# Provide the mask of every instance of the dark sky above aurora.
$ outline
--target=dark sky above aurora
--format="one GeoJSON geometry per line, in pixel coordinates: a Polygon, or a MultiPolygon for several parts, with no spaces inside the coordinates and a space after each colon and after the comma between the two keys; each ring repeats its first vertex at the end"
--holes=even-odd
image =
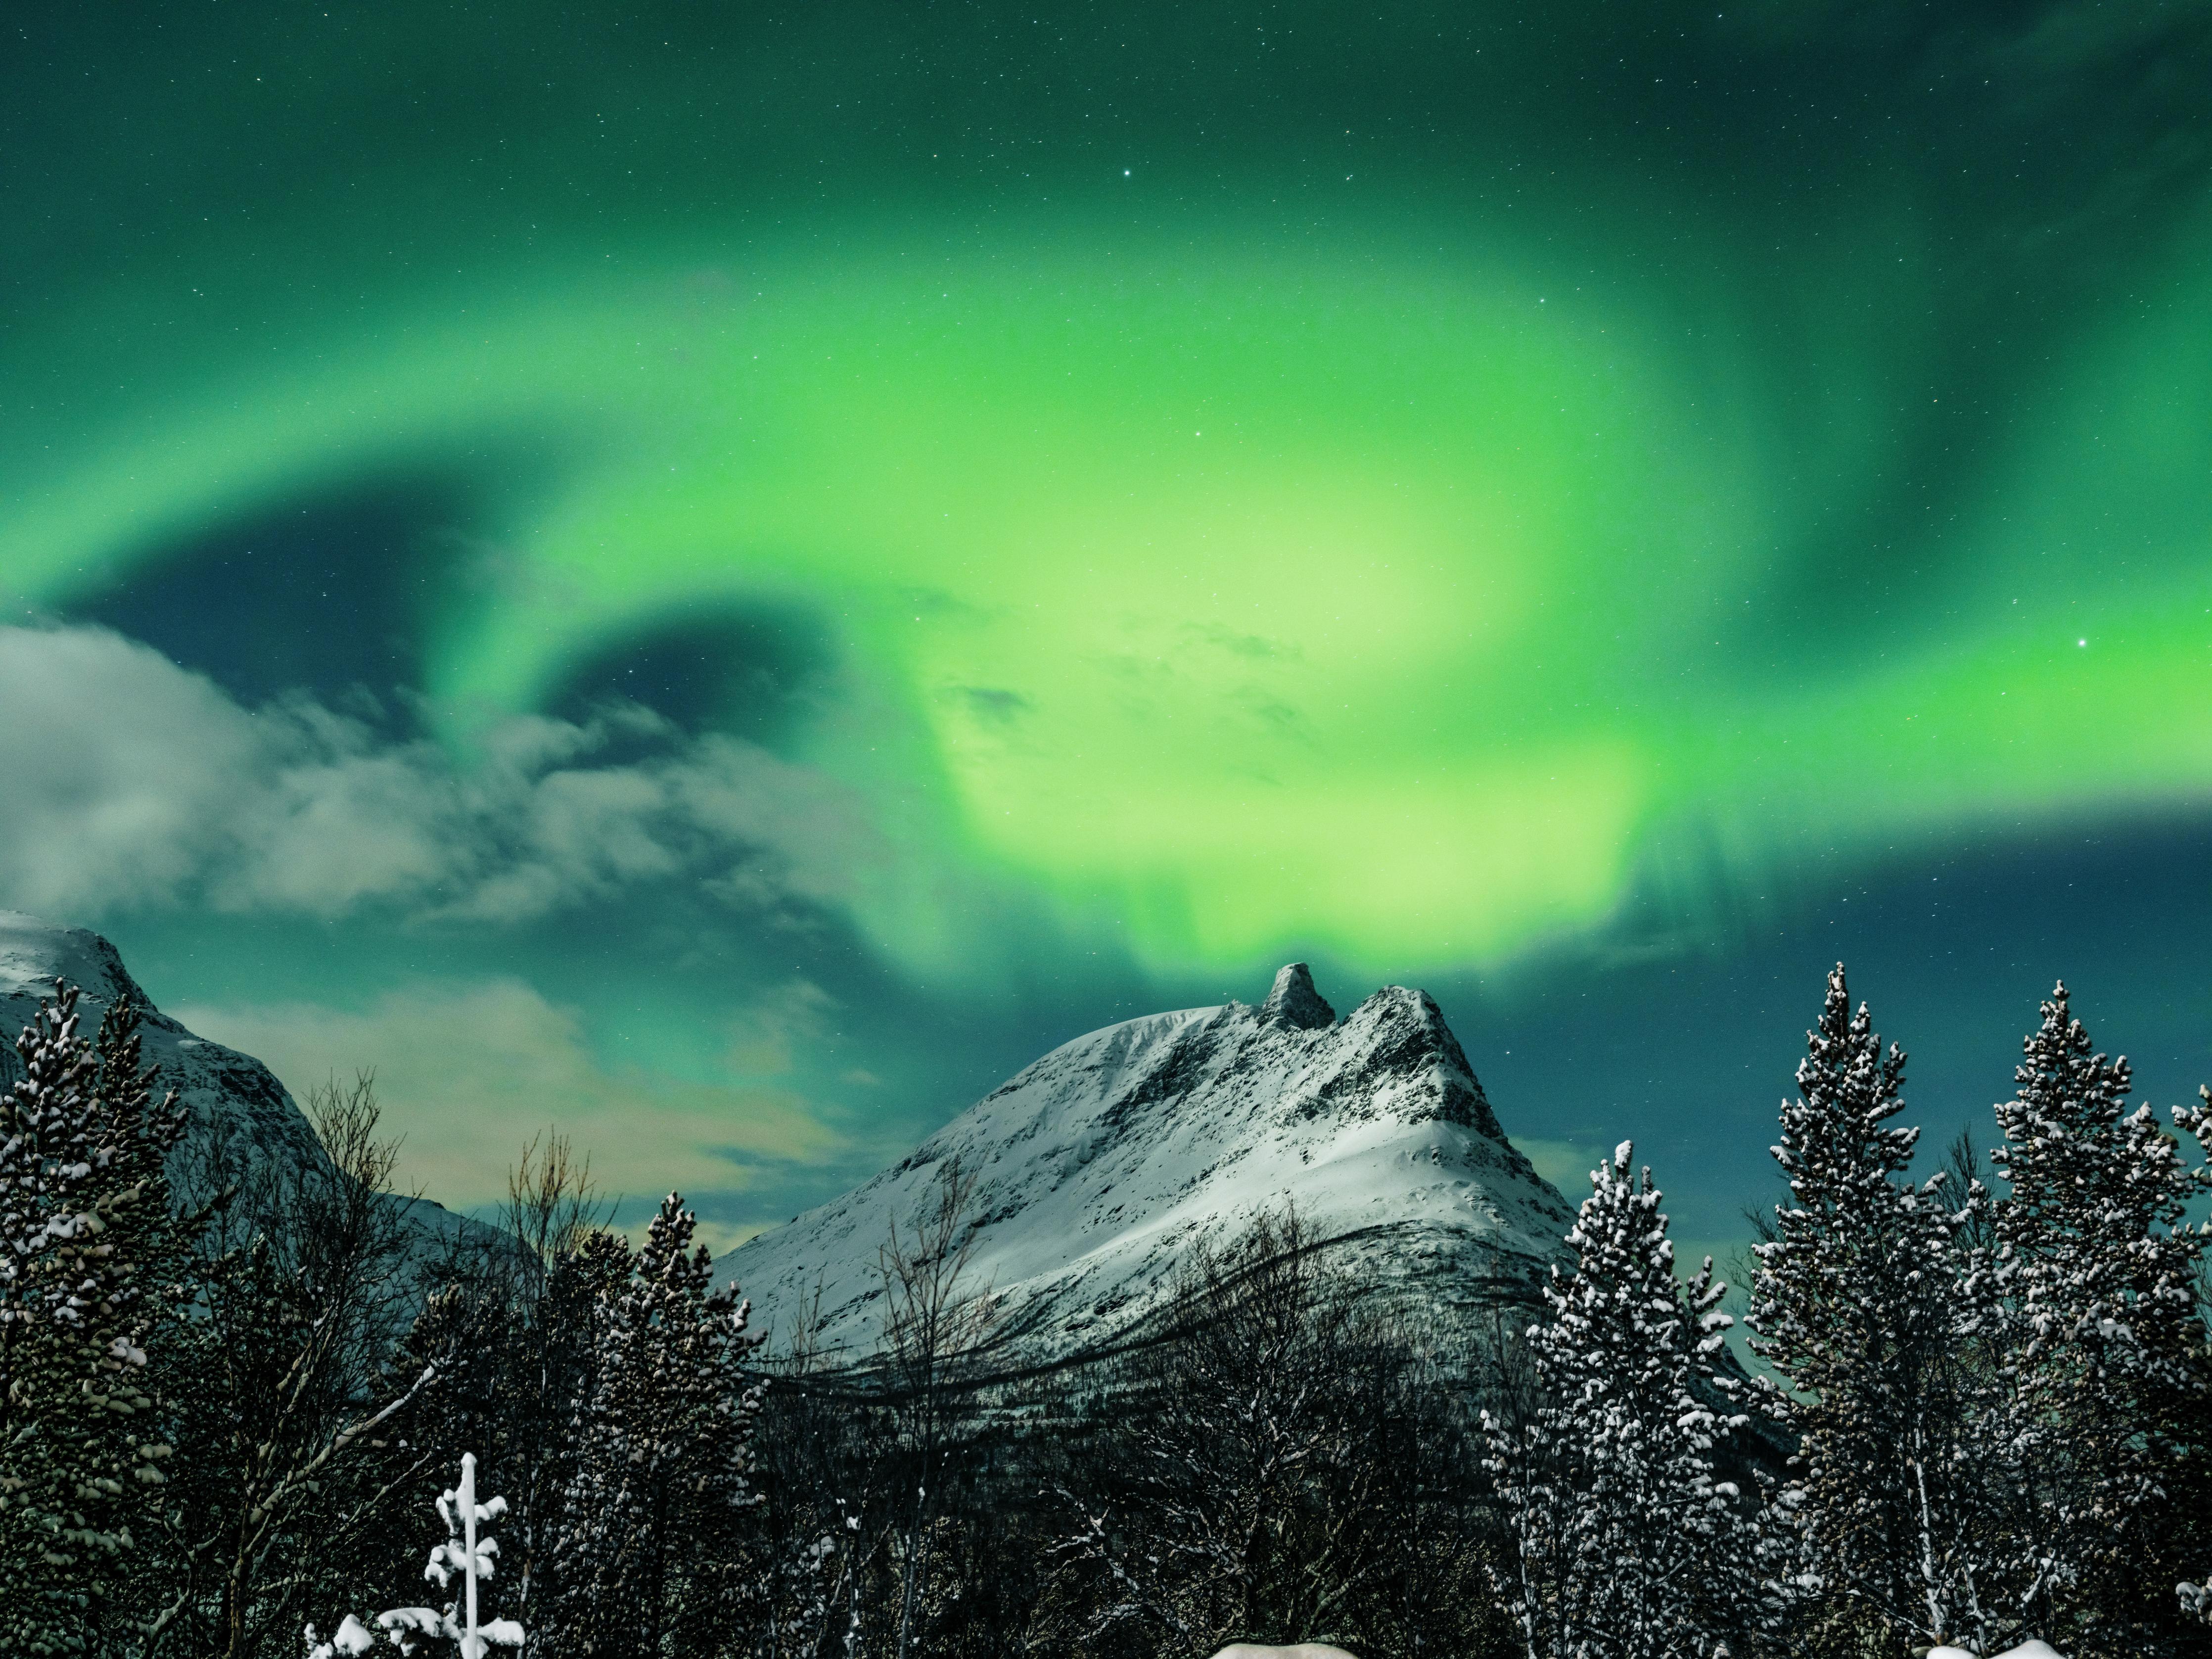
{"type": "Polygon", "coordinates": [[[0,35],[1,903],[106,930],[164,1006],[307,1085],[373,1064],[412,1181],[452,1203],[483,1202],[532,1128],[558,1123],[634,1200],[679,1183],[726,1240],[843,1189],[1049,1045],[1117,1017],[1262,992],[1277,962],[1307,957],[1340,1009],[1393,980],[1437,994],[1514,1134],[1571,1193],[1596,1149],[1633,1134],[1692,1243],[1736,1239],[1738,1206],[1767,1196],[1771,1117],[1835,958],[1915,1059],[1914,1110],[1934,1138],[1977,1127],[2054,976],[2163,1105],[2212,1067],[2212,6],[2012,5],[459,6],[46,8],[0,35]]]}

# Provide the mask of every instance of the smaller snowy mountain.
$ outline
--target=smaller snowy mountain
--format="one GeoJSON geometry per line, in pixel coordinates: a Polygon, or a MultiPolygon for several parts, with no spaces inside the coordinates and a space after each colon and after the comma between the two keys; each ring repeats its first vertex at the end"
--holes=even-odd
{"type": "MultiPolygon", "coordinates": [[[[0,1090],[21,1075],[13,1040],[33,1019],[40,1003],[52,997],[57,976],[80,987],[79,1030],[90,1037],[108,1008],[119,1000],[139,1009],[143,1061],[154,1069],[155,1097],[173,1089],[190,1113],[186,1139],[171,1161],[172,1179],[185,1183],[198,1151],[216,1138],[239,1162],[318,1163],[325,1156],[305,1116],[283,1084],[258,1060],[196,1036],[179,1022],[160,1012],[129,974],[114,946],[102,936],[82,928],[52,924],[19,912],[0,909],[0,1090]]],[[[410,1200],[409,1218],[428,1247],[473,1224],[426,1200],[410,1200]]]]}
{"type": "Polygon", "coordinates": [[[1067,1363],[1136,1340],[1168,1305],[1176,1267],[1196,1239],[1224,1242],[1258,1213],[1295,1205],[1309,1235],[1445,1344],[1502,1304],[1528,1305],[1550,1263],[1571,1261],[1563,1242],[1574,1211],[1505,1137],[1459,1042],[1425,992],[1385,987],[1340,1022],[1301,963],[1281,969],[1266,1003],[1192,1009],[1134,1018],[1077,1038],[1040,1059],[950,1123],[902,1162],[849,1194],[739,1247],[720,1263],[782,1339],[819,1296],[820,1340],[831,1356],[858,1361],[876,1345],[884,1297],[879,1254],[894,1218],[908,1226],[948,1159],[977,1172],[975,1278],[1004,1300],[1003,1358],[1010,1368],[1067,1363]]]}

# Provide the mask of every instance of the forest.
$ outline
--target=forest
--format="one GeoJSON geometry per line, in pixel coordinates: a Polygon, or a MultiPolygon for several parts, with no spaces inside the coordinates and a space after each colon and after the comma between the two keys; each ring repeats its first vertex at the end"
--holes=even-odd
{"type": "Polygon", "coordinates": [[[881,1241],[881,1346],[858,1364],[818,1348],[818,1319],[759,1330],[672,1194],[638,1238],[616,1230],[586,1161],[551,1134],[523,1151],[499,1215],[432,1242],[408,1223],[371,1077],[316,1091],[307,1106],[323,1156],[285,1165],[189,1133],[182,1109],[155,1097],[127,1001],[83,1030],[76,988],[61,982],[20,1039],[0,1134],[0,1651],[122,1658],[458,1651],[442,1542],[465,1452],[497,1545],[482,1588],[490,1640],[544,1659],[963,1659],[1024,1654],[1202,1659],[1228,1642],[1332,1642],[1365,1659],[1741,1659],[1918,1655],[1946,1643],[1985,1655],[2033,1637],[2077,1659],[2212,1651],[2212,1376],[2202,1219],[2212,1095],[2166,1115],[2131,1103],[2128,1062],[2098,1048],[2057,987],[1986,1135],[1934,1158],[1901,1118],[1905,1066],[1836,968],[1776,1132],[1777,1192],[1729,1291],[1713,1261],[1677,1262],[1660,1191],[1626,1143],[1600,1162],[1551,1283],[1527,1304],[1499,1304],[1479,1339],[1440,1340],[1416,1307],[1378,1302],[1286,1202],[1183,1257],[1170,1322],[1120,1349],[1042,1369],[1000,1363],[1000,1304],[973,1261],[979,1172],[947,1162],[921,1208],[881,1241]]]}

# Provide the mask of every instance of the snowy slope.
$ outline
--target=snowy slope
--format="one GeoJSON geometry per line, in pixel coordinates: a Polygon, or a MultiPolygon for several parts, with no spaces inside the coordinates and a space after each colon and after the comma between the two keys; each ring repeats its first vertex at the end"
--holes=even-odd
{"type": "Polygon", "coordinates": [[[1572,1209],[1505,1139],[1457,1041],[1425,992],[1386,987],[1338,1023],[1302,963],[1283,968],[1267,1001],[1151,1015],[1090,1033],[1045,1055],[946,1126],[904,1161],[851,1193],[734,1250],[720,1264],[782,1336],[820,1287],[825,1345],[849,1358],[865,1356],[877,1338],[881,1292],[878,1253],[892,1218],[911,1220],[946,1158],[981,1171],[976,1276],[1006,1298],[1008,1364],[1053,1363],[1133,1336],[1161,1306],[1175,1265],[1195,1237],[1225,1238],[1255,1213],[1294,1201],[1310,1234],[1355,1264],[1377,1293],[1401,1298],[1443,1338],[1504,1300],[1532,1300],[1534,1282],[1563,1252],[1572,1209]]]}
{"type": "MultiPolygon", "coordinates": [[[[311,1128],[285,1086],[258,1060],[195,1036],[179,1023],[158,1011],[132,980],[116,950],[106,939],[86,929],[52,924],[21,913],[0,909],[0,1088],[21,1075],[13,1039],[32,1020],[40,1002],[51,997],[57,975],[81,987],[80,1031],[90,1037],[107,1007],[119,997],[131,998],[141,1009],[142,1058],[155,1071],[155,1094],[173,1090],[190,1112],[188,1139],[171,1163],[173,1178],[184,1179],[195,1146],[219,1136],[242,1158],[313,1163],[324,1156],[311,1128]]],[[[412,1200],[409,1217],[428,1243],[471,1224],[426,1200],[412,1200]]]]}

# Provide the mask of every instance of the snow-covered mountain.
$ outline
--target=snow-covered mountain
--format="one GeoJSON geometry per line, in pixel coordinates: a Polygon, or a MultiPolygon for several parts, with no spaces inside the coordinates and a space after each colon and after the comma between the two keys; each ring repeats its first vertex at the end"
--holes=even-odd
{"type": "MultiPolygon", "coordinates": [[[[0,1088],[21,1075],[13,1039],[33,1018],[40,1003],[52,996],[58,975],[80,987],[80,1030],[89,1037],[106,1009],[120,998],[139,1007],[143,1060],[155,1070],[155,1097],[172,1089],[191,1112],[187,1139],[171,1162],[173,1179],[185,1180],[198,1149],[216,1137],[241,1161],[317,1162],[324,1153],[308,1123],[284,1085],[257,1059],[202,1038],[158,1010],[131,976],[114,946],[102,936],[82,928],[52,924],[21,913],[0,908],[0,1088]]],[[[423,1235],[424,1247],[474,1224],[425,1200],[409,1202],[409,1220],[423,1235]]]]}
{"type": "Polygon", "coordinates": [[[878,1252],[895,1216],[904,1228],[921,1208],[946,1159],[979,1171],[975,1275],[1005,1300],[1005,1359],[1012,1365],[1062,1362],[1133,1339],[1165,1306],[1175,1267],[1195,1238],[1226,1239],[1257,1212],[1294,1203],[1310,1234],[1443,1338],[1504,1302],[1528,1303],[1547,1265],[1563,1260],[1572,1207],[1506,1139],[1459,1043],[1425,992],[1395,986],[1376,992],[1340,1023],[1300,963],[1281,969],[1266,1003],[1183,1010],[1128,1020],[1075,1039],[1040,1059],[947,1125],[902,1162],[849,1194],[741,1246],[721,1262],[781,1340],[820,1291],[821,1339],[832,1353],[860,1359],[874,1346],[883,1300],[878,1252]]]}

